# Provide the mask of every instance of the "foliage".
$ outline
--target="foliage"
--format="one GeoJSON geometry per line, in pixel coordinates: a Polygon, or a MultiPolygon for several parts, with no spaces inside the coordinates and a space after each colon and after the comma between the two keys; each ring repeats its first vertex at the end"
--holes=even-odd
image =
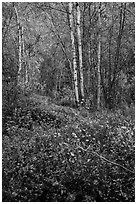
{"type": "Polygon", "coordinates": [[[57,93],[58,100],[58,104],[63,105],[61,106],[66,106],[75,107],[76,106],[75,101],[75,97],[74,92],[71,88],[70,90],[70,87],[66,86],[67,87],[62,88],[61,92],[60,90],[58,94],[57,93]]]}
{"type": "MultiPolygon", "coordinates": [[[[74,3],[72,13],[74,20],[74,42],[77,57],[76,62],[78,70],[74,71],[71,41],[69,15],[68,6],[68,2],[2,2],[2,75],[3,85],[2,90],[3,102],[2,106],[3,158],[2,174],[3,178],[3,201],[7,202],[56,201],[65,201],[69,202],[78,201],[88,202],[97,201],[113,202],[120,201],[134,202],[135,198],[134,180],[135,180],[134,170],[135,142],[135,132],[134,128],[135,120],[135,27],[135,6],[134,2],[111,2],[113,3],[83,2],[79,2],[81,18],[80,26],[81,32],[82,59],[83,65],[78,63],[78,40],[75,30],[77,18],[75,7],[79,5],[74,3]],[[81,65],[83,70],[83,76],[85,99],[80,105],[76,107],[74,94],[75,72],[78,71],[78,84],[76,88],[80,88],[80,69],[81,65]],[[103,110],[96,111],[97,95],[97,88],[98,40],[99,34],[101,43],[101,63],[100,67],[101,73],[101,102],[100,106],[103,110]],[[101,6],[100,21],[100,26],[98,23],[98,12],[99,6],[101,6]],[[23,39],[20,48],[19,36],[23,39]],[[18,14],[19,23],[17,22],[16,14],[18,14]],[[106,107],[110,110],[112,108],[111,112],[105,109],[106,107]],[[21,37],[19,34],[22,29],[21,37]]],[[[80,99],[83,97],[79,95],[80,99]]]]}
{"type": "Polygon", "coordinates": [[[134,149],[135,145],[134,136],[134,118],[129,115],[125,117],[121,112],[117,111],[113,113],[105,111],[92,113],[84,118],[80,113],[80,111],[65,107],[57,106],[53,104],[46,104],[42,106],[42,104],[34,103],[33,106],[16,109],[12,116],[8,116],[8,118],[3,136],[3,201],[10,202],[8,201],[20,202],[63,201],[71,202],[76,201],[104,201],[108,202],[119,201],[134,201],[134,149]]]}

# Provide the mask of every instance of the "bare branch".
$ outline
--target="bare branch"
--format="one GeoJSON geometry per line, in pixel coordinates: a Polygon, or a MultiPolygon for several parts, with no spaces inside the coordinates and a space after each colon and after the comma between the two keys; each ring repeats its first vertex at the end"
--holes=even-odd
{"type": "Polygon", "coordinates": [[[92,150],[90,144],[89,147],[86,149],[85,149],[82,147],[78,145],[76,146],[81,149],[86,152],[87,152],[87,150],[91,149],[92,153],[98,156],[98,158],[99,156],[101,160],[102,159],[107,162],[120,167],[124,169],[129,172],[134,174],[134,170],[131,170],[115,162],[113,162],[107,159],[103,156],[92,150]]]}

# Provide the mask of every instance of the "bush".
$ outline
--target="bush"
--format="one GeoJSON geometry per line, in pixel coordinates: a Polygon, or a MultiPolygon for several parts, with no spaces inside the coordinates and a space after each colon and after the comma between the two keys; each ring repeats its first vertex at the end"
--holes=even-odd
{"type": "Polygon", "coordinates": [[[11,83],[3,83],[2,92],[2,101],[3,111],[6,111],[10,109],[16,105],[18,94],[18,89],[15,83],[13,82],[9,82],[11,83]]]}
{"type": "Polygon", "coordinates": [[[42,94],[42,96],[44,92],[44,88],[39,82],[35,81],[36,82],[26,83],[28,84],[23,84],[21,88],[22,92],[25,96],[29,96],[33,94],[32,93],[38,94],[42,94]]]}
{"type": "Polygon", "coordinates": [[[54,99],[57,103],[59,105],[69,106],[74,107],[75,105],[75,96],[73,90],[70,89],[70,87],[65,87],[60,91],[53,91],[54,99]]]}

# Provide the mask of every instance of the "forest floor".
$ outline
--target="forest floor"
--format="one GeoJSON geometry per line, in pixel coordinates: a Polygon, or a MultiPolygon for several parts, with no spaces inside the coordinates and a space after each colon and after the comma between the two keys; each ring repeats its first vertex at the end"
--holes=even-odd
{"type": "Polygon", "coordinates": [[[49,100],[49,98],[37,95],[33,95],[22,102],[10,113],[3,118],[3,196],[3,201],[26,202],[61,202],[59,201],[70,202],[76,201],[83,202],[95,202],[99,201],[112,202],[135,201],[135,196],[134,181],[135,177],[134,173],[135,157],[135,132],[134,128],[135,124],[134,111],[125,115],[119,110],[112,112],[105,110],[92,113],[83,108],[77,109],[58,105],[49,100]]]}

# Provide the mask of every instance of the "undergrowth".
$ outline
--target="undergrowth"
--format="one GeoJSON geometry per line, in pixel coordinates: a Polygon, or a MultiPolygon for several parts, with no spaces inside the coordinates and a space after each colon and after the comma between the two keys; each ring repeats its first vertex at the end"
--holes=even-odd
{"type": "Polygon", "coordinates": [[[135,148],[134,117],[122,115],[120,111],[111,112],[105,111],[86,114],[86,118],[82,116],[80,111],[69,108],[56,106],[49,104],[42,105],[38,104],[32,104],[31,106],[27,105],[23,107],[17,107],[10,115],[6,115],[3,119],[3,193],[3,201],[8,202],[48,202],[62,201],[71,202],[75,201],[96,202],[100,201],[109,202],[124,202],[122,201],[132,202],[135,200],[134,183],[134,164],[135,148]]]}

